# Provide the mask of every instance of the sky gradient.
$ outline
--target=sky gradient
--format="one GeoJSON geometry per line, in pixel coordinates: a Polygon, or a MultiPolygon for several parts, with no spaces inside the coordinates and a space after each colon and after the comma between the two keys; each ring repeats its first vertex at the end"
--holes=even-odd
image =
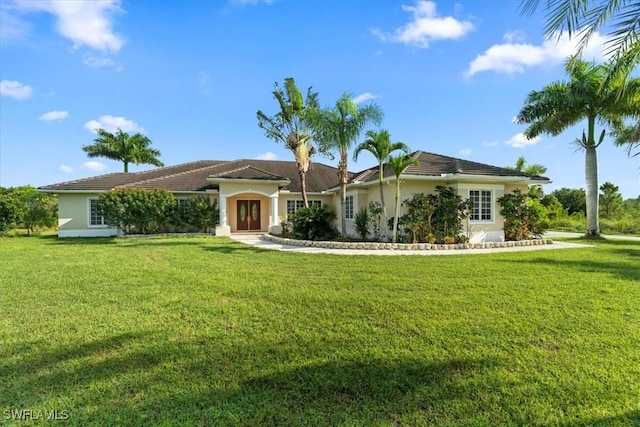
{"type": "MultiPolygon", "coordinates": [[[[324,106],[331,106],[346,91],[362,102],[376,102],[386,114],[381,127],[389,130],[393,140],[405,142],[411,148],[501,166],[514,165],[519,156],[548,167],[547,175],[553,182],[544,189],[584,188],[584,156],[572,142],[583,133],[584,122],[557,137],[544,136],[528,142],[521,134],[525,127],[512,123],[528,92],[564,77],[563,61],[573,51],[575,40],[543,38],[543,10],[531,17],[521,15],[518,1],[290,1],[41,1],[17,2],[3,0],[0,4],[0,186],[43,185],[122,170],[122,164],[105,159],[88,159],[80,147],[92,143],[96,128],[144,133],[162,153],[161,160],[167,165],[205,159],[257,158],[291,160],[291,153],[265,137],[256,120],[257,109],[273,115],[278,107],[271,94],[274,84],[292,76],[303,91],[311,85],[324,106]]],[[[607,139],[599,149],[599,182],[612,181],[627,199],[640,196],[640,157],[630,158],[607,139]]],[[[596,34],[584,55],[587,60],[602,60],[603,36],[596,34]]],[[[365,153],[348,167],[354,172],[372,166],[375,160],[365,153]]],[[[336,161],[317,156],[312,161],[334,165],[336,161]]],[[[131,172],[151,168],[133,165],[131,172]]]]}

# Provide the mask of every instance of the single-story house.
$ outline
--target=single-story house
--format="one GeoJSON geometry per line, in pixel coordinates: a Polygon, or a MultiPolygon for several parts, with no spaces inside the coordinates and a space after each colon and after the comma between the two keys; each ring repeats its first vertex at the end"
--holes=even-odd
{"type": "MultiPolygon", "coordinates": [[[[40,187],[38,191],[59,194],[59,237],[113,236],[120,232],[107,225],[97,206],[99,194],[113,189],[134,188],[152,189],[161,188],[171,191],[178,200],[200,195],[208,196],[211,202],[216,201],[220,212],[219,224],[216,228],[216,235],[247,232],[280,232],[281,215],[290,213],[303,206],[298,171],[294,161],[281,161],[243,159],[230,161],[205,160],[133,173],[113,173],[40,187]]],[[[433,193],[437,185],[451,186],[462,198],[474,200],[474,208],[469,219],[470,242],[504,241],[503,222],[497,201],[503,194],[519,189],[526,192],[528,186],[549,183],[549,178],[524,173],[509,169],[416,150],[411,156],[419,161],[419,166],[411,166],[401,175],[403,200],[416,193],[433,193]]],[[[379,201],[378,166],[350,174],[346,196],[346,222],[347,234],[356,235],[354,224],[355,213],[368,205],[370,201],[379,201]]],[[[340,212],[340,192],[337,168],[313,161],[306,176],[307,195],[310,202],[331,205],[336,212],[340,212]]],[[[384,195],[389,217],[395,200],[395,177],[390,169],[384,167],[384,195]]],[[[341,214],[336,225],[340,229],[341,214]]]]}

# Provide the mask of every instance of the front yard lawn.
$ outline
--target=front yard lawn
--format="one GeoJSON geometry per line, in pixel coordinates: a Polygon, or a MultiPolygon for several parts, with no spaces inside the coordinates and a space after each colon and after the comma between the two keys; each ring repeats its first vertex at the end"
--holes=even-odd
{"type": "Polygon", "coordinates": [[[0,238],[0,424],[17,425],[45,424],[45,416],[56,410],[60,425],[177,425],[561,425],[640,425],[640,242],[604,241],[591,248],[478,255],[381,257],[294,254],[259,250],[224,238],[58,239],[54,237],[0,238]]]}

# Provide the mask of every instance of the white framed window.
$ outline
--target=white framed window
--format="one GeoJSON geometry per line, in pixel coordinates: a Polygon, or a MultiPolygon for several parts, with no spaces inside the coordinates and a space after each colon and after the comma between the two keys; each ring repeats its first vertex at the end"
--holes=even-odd
{"type": "Polygon", "coordinates": [[[469,190],[469,199],[473,204],[469,218],[473,222],[493,222],[494,215],[493,212],[493,190],[469,190]]]}
{"type": "Polygon", "coordinates": [[[103,214],[99,206],[98,198],[88,198],[88,227],[103,227],[107,225],[103,214]]]}
{"type": "Polygon", "coordinates": [[[345,205],[345,219],[354,219],[354,196],[350,195],[352,196],[346,196],[345,205]]]}
{"type": "Polygon", "coordinates": [[[181,198],[176,198],[176,201],[178,208],[179,211],[183,211],[189,208],[189,207],[191,203],[191,199],[187,197],[179,197],[181,198]]]}
{"type": "MultiPolygon", "coordinates": [[[[287,214],[288,218],[291,218],[294,213],[299,209],[303,208],[304,204],[303,200],[287,200],[287,206],[286,204],[287,214]]],[[[310,207],[315,205],[319,206],[323,205],[322,204],[321,200],[309,200],[309,205],[310,207]]]]}

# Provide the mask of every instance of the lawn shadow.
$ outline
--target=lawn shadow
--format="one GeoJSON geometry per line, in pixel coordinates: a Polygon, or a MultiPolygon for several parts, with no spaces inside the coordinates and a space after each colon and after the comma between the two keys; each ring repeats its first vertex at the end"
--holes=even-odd
{"type": "Polygon", "coordinates": [[[406,359],[360,358],[307,363],[303,361],[282,363],[277,354],[293,357],[300,349],[298,344],[277,346],[254,342],[223,349],[201,340],[169,344],[162,331],[145,333],[123,333],[111,337],[82,343],[50,346],[44,342],[23,343],[3,349],[4,359],[0,364],[0,376],[3,380],[2,408],[24,408],[38,410],[43,401],[75,402],[57,409],[70,411],[72,425],[153,425],[330,425],[347,424],[374,425],[383,421],[400,422],[407,417],[436,421],[445,419],[452,410],[451,401],[475,402],[478,393],[491,394],[492,383],[487,381],[499,364],[497,360],[453,358],[433,361],[406,359]],[[480,390],[469,388],[469,382],[477,379],[481,385],[480,390]],[[254,360],[262,366],[255,370],[249,362],[254,360]]]}
{"type": "MultiPolygon", "coordinates": [[[[585,272],[605,272],[610,274],[619,276],[623,279],[640,282],[640,265],[636,264],[631,265],[620,262],[602,261],[591,259],[563,259],[544,257],[536,257],[523,260],[514,260],[504,261],[511,263],[534,264],[546,265],[555,267],[559,266],[563,266],[585,272]]],[[[619,259],[628,258],[640,258],[640,243],[626,242],[613,244],[616,246],[627,246],[626,248],[619,248],[607,249],[611,253],[619,254],[619,259]],[[635,246],[632,248],[628,246],[635,246]]]]}
{"type": "Polygon", "coordinates": [[[2,350],[4,362],[0,364],[0,376],[7,387],[2,397],[2,403],[10,408],[36,408],[40,399],[38,393],[53,393],[57,395],[64,395],[71,390],[82,388],[88,383],[109,378],[116,373],[120,374],[126,370],[149,366],[155,363],[152,358],[145,358],[143,354],[134,356],[110,357],[101,358],[100,362],[96,363],[83,360],[112,352],[117,352],[121,349],[147,339],[147,333],[124,333],[98,340],[85,342],[75,345],[52,345],[43,341],[35,342],[23,342],[13,346],[5,345],[2,350]]]}
{"type": "MultiPolygon", "coordinates": [[[[457,358],[427,362],[423,360],[370,358],[366,360],[340,360],[310,363],[295,367],[274,363],[270,373],[249,376],[232,387],[212,387],[209,392],[189,393],[173,396],[169,400],[150,402],[153,406],[144,410],[154,413],[168,407],[187,408],[198,407],[201,417],[196,424],[201,425],[350,425],[411,424],[417,420],[437,423],[453,416],[452,403],[458,401],[477,402],[480,407],[484,404],[478,401],[477,395],[490,395],[487,382],[478,389],[469,388],[469,382],[478,377],[490,376],[499,364],[495,359],[469,359],[457,358]]],[[[462,411],[468,415],[474,411],[466,408],[462,411]]],[[[480,408],[476,414],[483,414],[480,408]]]]}
{"type": "Polygon", "coordinates": [[[640,426],[640,409],[620,415],[579,421],[570,422],[562,425],[564,427],[579,427],[584,426],[599,427],[622,426],[640,426]]]}
{"type": "Polygon", "coordinates": [[[82,246],[114,245],[122,249],[129,249],[145,247],[200,247],[205,250],[222,254],[232,254],[240,252],[259,253],[265,252],[268,250],[237,242],[227,238],[211,236],[184,236],[180,235],[170,236],[156,236],[152,235],[141,237],[130,237],[126,238],[118,237],[85,237],[59,238],[54,235],[50,236],[37,237],[52,245],[82,246]]]}

